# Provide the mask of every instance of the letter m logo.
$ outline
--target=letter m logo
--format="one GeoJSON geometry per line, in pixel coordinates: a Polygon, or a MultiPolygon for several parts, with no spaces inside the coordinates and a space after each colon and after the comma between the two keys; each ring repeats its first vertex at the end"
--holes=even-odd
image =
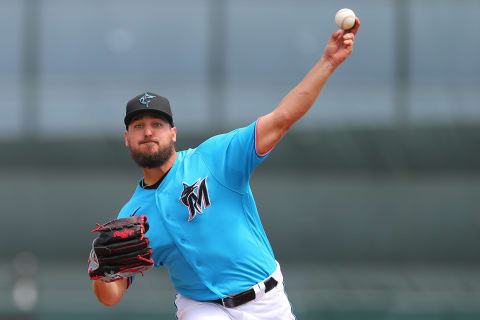
{"type": "Polygon", "coordinates": [[[180,201],[188,208],[189,212],[189,216],[188,221],[192,221],[195,217],[197,213],[200,214],[204,214],[203,210],[207,208],[211,205],[209,197],[207,182],[208,176],[202,179],[200,178],[191,185],[182,181],[183,186],[183,190],[181,194],[180,201]]]}

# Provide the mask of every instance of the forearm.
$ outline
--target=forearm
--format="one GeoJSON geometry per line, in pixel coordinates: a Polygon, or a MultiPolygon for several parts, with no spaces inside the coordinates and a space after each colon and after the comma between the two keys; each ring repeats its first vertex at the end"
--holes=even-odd
{"type": "Polygon", "coordinates": [[[294,123],[298,120],[309,110],[316,100],[324,85],[335,69],[329,61],[323,56],[307,74],[301,82],[285,96],[276,108],[270,113],[262,117],[257,130],[258,137],[257,144],[257,152],[263,154],[269,151],[281,139],[294,123]]]}
{"type": "Polygon", "coordinates": [[[101,303],[107,306],[112,306],[120,302],[127,289],[127,277],[122,279],[108,283],[101,280],[94,280],[92,285],[93,291],[98,299],[101,303]]]}
{"type": "Polygon", "coordinates": [[[286,131],[309,110],[314,103],[325,84],[334,71],[336,69],[327,58],[322,57],[307,74],[301,82],[285,96],[274,111],[275,112],[281,115],[279,123],[286,131]]]}

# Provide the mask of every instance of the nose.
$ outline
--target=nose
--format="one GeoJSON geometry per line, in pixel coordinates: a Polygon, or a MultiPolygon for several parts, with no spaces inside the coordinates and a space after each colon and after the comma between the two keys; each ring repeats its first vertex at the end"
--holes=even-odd
{"type": "Polygon", "coordinates": [[[152,136],[152,131],[148,126],[145,130],[145,136],[152,136]]]}

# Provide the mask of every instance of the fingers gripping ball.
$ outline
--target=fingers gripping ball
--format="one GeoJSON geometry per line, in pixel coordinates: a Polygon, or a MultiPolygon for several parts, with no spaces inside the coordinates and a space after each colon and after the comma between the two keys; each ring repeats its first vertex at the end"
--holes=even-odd
{"type": "Polygon", "coordinates": [[[98,237],[94,239],[88,262],[88,272],[91,280],[101,280],[109,282],[128,277],[149,270],[153,267],[154,262],[151,258],[152,253],[152,249],[149,245],[149,241],[145,234],[148,230],[149,226],[145,215],[136,216],[113,220],[103,225],[97,224],[97,228],[91,231],[91,233],[98,232],[100,233],[98,237]]]}
{"type": "Polygon", "coordinates": [[[348,30],[352,28],[355,24],[355,20],[356,16],[354,12],[351,9],[345,8],[338,10],[335,16],[335,22],[338,27],[344,30],[348,30]]]}

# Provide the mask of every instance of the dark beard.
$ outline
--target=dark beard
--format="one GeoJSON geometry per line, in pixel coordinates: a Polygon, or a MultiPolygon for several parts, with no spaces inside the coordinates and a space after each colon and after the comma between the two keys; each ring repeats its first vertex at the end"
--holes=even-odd
{"type": "Polygon", "coordinates": [[[165,163],[172,155],[174,151],[174,145],[172,141],[169,145],[164,148],[159,150],[159,151],[152,154],[145,154],[141,152],[133,150],[134,149],[130,148],[130,154],[132,158],[140,167],[145,168],[154,168],[159,167],[165,163]]]}

